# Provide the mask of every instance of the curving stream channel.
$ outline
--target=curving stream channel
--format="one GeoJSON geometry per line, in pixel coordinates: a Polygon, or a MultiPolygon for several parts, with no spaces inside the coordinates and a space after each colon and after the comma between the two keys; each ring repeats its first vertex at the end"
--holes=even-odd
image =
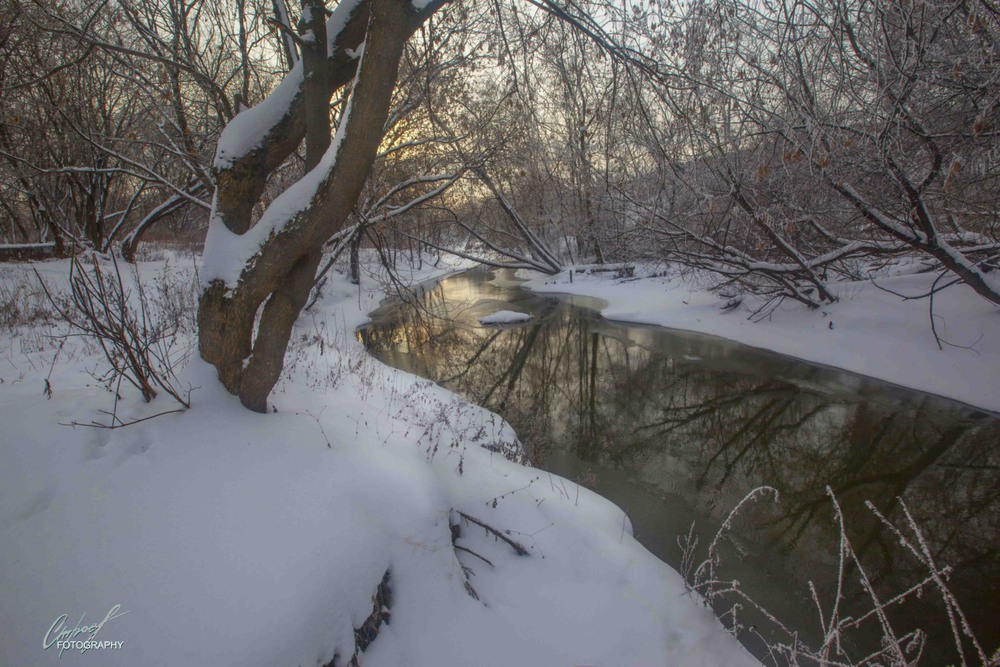
{"type": "MultiPolygon", "coordinates": [[[[764,484],[778,489],[780,503],[764,497],[742,507],[722,545],[719,578],[740,581],[740,589],[810,642],[821,636],[819,618],[807,586],[813,580],[827,615],[835,595],[840,538],[828,487],[841,504],[847,537],[883,601],[924,579],[929,572],[863,504],[868,500],[907,534],[901,497],[921,528],[934,562],[953,565],[949,583],[988,653],[1000,645],[1000,418],[951,401],[708,336],[604,320],[597,313],[599,302],[586,298],[541,296],[521,289],[505,273],[476,269],[421,290],[406,303],[390,302],[372,314],[372,323],[358,333],[372,354],[384,362],[435,381],[505,417],[516,428],[534,464],[596,490],[628,512],[638,541],[675,568],[684,566],[678,541],[695,523],[699,561],[722,522],[749,491],[764,484]],[[527,324],[485,328],[477,318],[502,309],[532,313],[527,324]]],[[[921,664],[945,664],[958,659],[941,596],[929,590],[889,609],[899,635],[915,627],[933,629],[921,664]]],[[[745,602],[737,613],[741,640],[761,658],[765,639],[789,640],[745,602]]],[[[878,649],[878,624],[873,616],[851,633],[844,645],[855,660],[878,649]]],[[[847,568],[843,612],[858,616],[871,606],[853,568],[847,568]]],[[[713,606],[728,620],[734,596],[718,598],[713,606]]]]}

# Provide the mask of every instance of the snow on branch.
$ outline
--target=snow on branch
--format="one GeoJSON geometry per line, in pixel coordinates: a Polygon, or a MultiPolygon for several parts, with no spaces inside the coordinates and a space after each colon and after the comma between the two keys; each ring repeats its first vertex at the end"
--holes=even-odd
{"type": "MultiPolygon", "coordinates": [[[[256,105],[241,112],[228,123],[219,140],[214,164],[216,169],[226,169],[258,147],[262,145],[271,131],[279,126],[292,112],[293,105],[301,93],[303,78],[303,64],[298,60],[279,85],[268,97],[256,105]]],[[[353,13],[361,4],[361,0],[343,0],[333,11],[327,22],[328,52],[331,59],[336,53],[339,39],[353,13]]]]}
{"type": "MultiPolygon", "coordinates": [[[[242,235],[231,232],[213,209],[204,251],[203,284],[207,287],[213,280],[222,280],[230,290],[234,288],[243,272],[252,269],[252,264],[268,240],[308,212],[313,205],[314,201],[328,182],[338,163],[339,150],[347,131],[355,98],[352,94],[343,113],[333,140],[320,161],[314,168],[283,192],[270,204],[256,224],[242,235]]],[[[362,71],[360,64],[355,77],[355,88],[362,71]]],[[[364,45],[359,48],[359,54],[363,60],[364,45]]]]}
{"type": "Polygon", "coordinates": [[[453,186],[464,174],[464,170],[451,174],[420,177],[408,180],[395,186],[373,206],[369,210],[366,215],[369,223],[383,222],[407,212],[441,195],[453,186]],[[404,190],[417,185],[444,181],[441,185],[398,206],[390,207],[383,213],[374,216],[374,212],[386,206],[392,196],[404,190]]]}

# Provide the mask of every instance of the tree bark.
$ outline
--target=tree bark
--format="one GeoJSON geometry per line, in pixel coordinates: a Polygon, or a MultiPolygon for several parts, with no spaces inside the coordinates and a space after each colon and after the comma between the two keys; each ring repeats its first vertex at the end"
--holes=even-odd
{"type": "MultiPolygon", "coordinates": [[[[320,180],[309,206],[279,226],[243,269],[236,285],[226,285],[221,279],[210,282],[199,303],[199,340],[202,357],[217,368],[221,383],[249,409],[266,412],[266,399],[280,375],[292,327],[308,297],[323,243],[342,227],[357,200],[377,152],[388,113],[403,45],[419,15],[405,0],[372,0],[356,9],[345,31],[349,30],[362,11],[366,16],[367,30],[358,37],[366,44],[349,105],[342,119],[341,140],[322,161],[320,117],[315,106],[321,103],[328,122],[328,105],[333,86],[311,78],[308,66],[304,71],[304,83],[296,119],[291,122],[299,140],[306,134],[308,159],[319,164],[307,176],[320,180]],[[254,320],[263,304],[256,340],[253,336],[254,320]]],[[[234,197],[259,194],[261,186],[255,177],[240,181],[262,156],[274,156],[275,145],[264,145],[249,162],[236,163],[229,178],[219,180],[216,204],[217,212],[230,230],[243,233],[250,227],[237,209],[250,210],[245,204],[234,205],[234,197]]],[[[289,136],[279,136],[274,143],[287,146],[289,136]]],[[[327,124],[325,142],[329,144],[329,128],[327,124]]],[[[315,42],[325,48],[326,38],[315,42]]],[[[330,78],[338,81],[334,67],[330,78]]]]}

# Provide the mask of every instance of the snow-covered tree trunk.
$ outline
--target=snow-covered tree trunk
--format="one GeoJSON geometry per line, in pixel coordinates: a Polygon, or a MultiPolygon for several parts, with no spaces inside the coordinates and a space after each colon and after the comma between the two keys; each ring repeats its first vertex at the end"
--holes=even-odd
{"type": "Polygon", "coordinates": [[[408,36],[444,2],[431,3],[418,10],[403,0],[342,0],[322,30],[323,2],[303,2],[302,59],[267,100],[234,118],[221,137],[215,163],[217,188],[205,253],[204,289],[198,308],[200,356],[216,367],[221,383],[249,409],[264,412],[268,395],[279,377],[292,326],[307,299],[319,260],[320,248],[343,224],[354,207],[382,139],[403,46],[408,36]],[[273,202],[253,225],[251,213],[263,190],[267,177],[306,137],[307,141],[307,173],[273,202]],[[332,93],[355,75],[351,95],[332,142],[329,138],[328,106],[332,93]],[[256,337],[253,325],[261,312],[256,337]]]}

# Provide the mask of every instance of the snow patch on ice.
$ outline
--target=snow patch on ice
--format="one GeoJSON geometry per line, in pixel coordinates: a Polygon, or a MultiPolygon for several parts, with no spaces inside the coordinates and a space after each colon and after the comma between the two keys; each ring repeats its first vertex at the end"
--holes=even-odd
{"type": "Polygon", "coordinates": [[[531,314],[506,310],[501,310],[489,315],[479,318],[479,322],[484,325],[489,325],[511,323],[523,322],[531,320],[533,316],[531,314]]]}

